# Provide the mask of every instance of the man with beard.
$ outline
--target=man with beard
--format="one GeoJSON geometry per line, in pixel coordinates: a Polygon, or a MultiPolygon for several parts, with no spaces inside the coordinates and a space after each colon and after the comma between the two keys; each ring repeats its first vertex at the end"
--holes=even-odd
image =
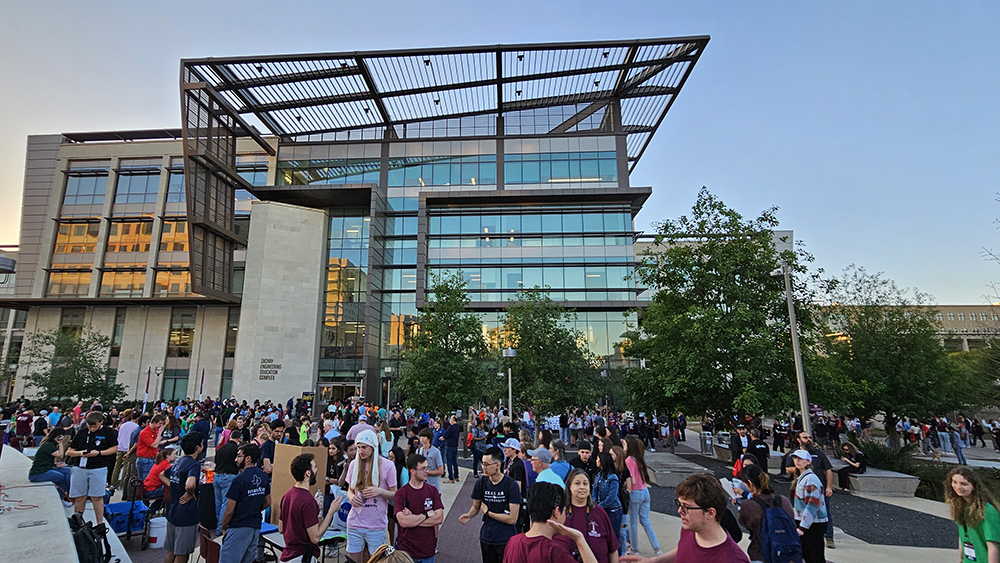
{"type": "Polygon", "coordinates": [[[290,471],[296,483],[282,498],[280,506],[279,521],[279,531],[283,536],[285,543],[280,559],[286,561],[299,557],[308,552],[310,555],[319,553],[319,540],[328,528],[333,517],[339,511],[340,503],[332,503],[322,522],[319,522],[317,504],[308,488],[316,484],[318,470],[313,454],[301,454],[293,459],[290,465],[290,471]]]}
{"type": "Polygon", "coordinates": [[[226,494],[226,506],[221,522],[221,529],[225,536],[222,543],[219,563],[252,563],[256,558],[263,509],[270,505],[270,478],[256,464],[260,457],[260,449],[254,444],[250,443],[240,446],[236,458],[236,464],[241,473],[233,480],[226,494]]]}

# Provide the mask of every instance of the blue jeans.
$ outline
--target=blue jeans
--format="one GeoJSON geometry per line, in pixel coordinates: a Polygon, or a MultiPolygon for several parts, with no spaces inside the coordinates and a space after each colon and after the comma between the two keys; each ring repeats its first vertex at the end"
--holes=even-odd
{"type": "Polygon", "coordinates": [[[660,550],[660,546],[657,538],[650,521],[650,515],[651,500],[648,488],[631,491],[631,497],[629,519],[629,536],[633,550],[638,550],[639,528],[640,523],[644,530],[654,550],[660,550]]]}
{"type": "MultiPolygon", "coordinates": [[[[830,500],[834,497],[832,496],[824,497],[827,514],[828,518],[825,535],[826,537],[831,539],[834,537],[833,528],[833,524],[831,506],[830,500]]],[[[825,496],[825,489],[824,494],[825,496]]]]}
{"type": "Polygon", "coordinates": [[[33,476],[28,477],[29,482],[35,483],[40,482],[50,482],[54,483],[63,495],[68,495],[70,482],[71,467],[63,467],[61,468],[54,468],[33,476]]]}
{"type": "Polygon", "coordinates": [[[949,435],[945,433],[939,433],[939,439],[941,443],[941,449],[946,453],[951,453],[951,440],[949,435]]]}
{"type": "Polygon", "coordinates": [[[215,500],[215,504],[217,519],[216,534],[221,533],[221,529],[222,519],[227,501],[226,496],[233,480],[236,478],[236,475],[215,473],[213,480],[213,484],[215,500]]]}
{"type": "Polygon", "coordinates": [[[622,509],[620,507],[615,509],[606,510],[610,520],[611,528],[619,539],[620,546],[619,553],[623,552],[625,546],[625,542],[621,536],[622,509]]]}
{"type": "Polygon", "coordinates": [[[144,481],[149,474],[152,468],[155,464],[153,458],[148,458],[140,457],[136,459],[136,464],[138,476],[140,480],[144,481]]]}
{"type": "Polygon", "coordinates": [[[968,465],[965,457],[963,452],[964,446],[959,439],[954,445],[954,448],[958,463],[962,465],[968,465]]]}
{"type": "Polygon", "coordinates": [[[459,474],[457,459],[457,447],[446,446],[445,453],[445,464],[447,469],[448,479],[457,479],[459,474]]]}
{"type": "Polygon", "coordinates": [[[414,563],[434,563],[435,561],[435,557],[433,556],[429,558],[421,559],[415,558],[413,559],[414,563]]]}
{"type": "Polygon", "coordinates": [[[222,431],[225,429],[221,427],[217,427],[216,426],[214,435],[215,439],[215,440],[214,444],[217,449],[219,445],[219,441],[222,431]]]}

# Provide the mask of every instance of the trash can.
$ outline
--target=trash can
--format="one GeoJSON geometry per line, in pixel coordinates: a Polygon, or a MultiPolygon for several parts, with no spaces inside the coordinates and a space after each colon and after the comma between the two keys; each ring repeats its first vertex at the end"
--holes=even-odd
{"type": "Polygon", "coordinates": [[[728,447],[730,444],[730,432],[719,432],[716,437],[716,443],[720,446],[728,447]]]}
{"type": "Polygon", "coordinates": [[[712,433],[708,432],[701,432],[700,438],[701,454],[703,455],[710,456],[714,454],[713,442],[713,438],[712,433]]]}

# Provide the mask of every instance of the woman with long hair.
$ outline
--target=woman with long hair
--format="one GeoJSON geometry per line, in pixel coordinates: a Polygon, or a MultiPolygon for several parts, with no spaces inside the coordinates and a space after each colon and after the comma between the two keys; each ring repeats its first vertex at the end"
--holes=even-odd
{"type": "MultiPolygon", "coordinates": [[[[387,421],[384,421],[379,424],[377,431],[377,436],[380,443],[379,449],[381,457],[389,457],[389,453],[393,448],[393,440],[391,431],[387,421]]],[[[405,460],[402,461],[405,465],[405,460]]]]}
{"type": "Polygon", "coordinates": [[[407,552],[397,549],[390,545],[383,544],[372,554],[366,563],[414,563],[413,558],[407,552]]]}
{"type": "Polygon", "coordinates": [[[848,491],[850,487],[850,481],[849,476],[852,474],[860,474],[865,472],[867,467],[867,460],[863,452],[859,451],[857,447],[851,442],[843,442],[840,446],[841,452],[840,459],[847,465],[837,470],[839,478],[839,485],[842,490],[848,491]]]}
{"type": "Polygon", "coordinates": [[[228,422],[225,428],[222,432],[219,442],[218,447],[220,447],[226,443],[231,439],[232,434],[237,428],[237,423],[235,417],[228,422]]]}
{"type": "Polygon", "coordinates": [[[360,563],[368,558],[366,553],[370,553],[386,542],[386,529],[388,525],[388,501],[394,498],[394,494],[397,489],[396,468],[393,462],[379,455],[377,435],[371,430],[364,430],[358,434],[356,440],[357,454],[355,460],[350,463],[347,470],[347,498],[352,506],[347,519],[347,541],[346,550],[351,560],[360,563]]]}
{"type": "Polygon", "coordinates": [[[638,526],[641,524],[656,554],[660,555],[662,551],[649,517],[651,500],[647,485],[649,478],[648,470],[644,457],[644,451],[642,443],[636,435],[630,434],[622,442],[627,457],[625,462],[628,470],[628,476],[625,483],[626,488],[630,491],[629,524],[629,536],[632,554],[638,554],[638,543],[639,539],[638,526]]]}
{"type": "MultiPolygon", "coordinates": [[[[616,527],[606,511],[592,499],[590,478],[586,471],[581,469],[573,469],[566,476],[566,488],[570,498],[570,502],[566,515],[565,525],[578,530],[582,533],[599,563],[617,563],[619,543],[616,527]]],[[[564,544],[568,551],[572,552],[576,547],[566,536],[556,536],[555,540],[564,544]]]]}
{"type": "Polygon", "coordinates": [[[538,443],[546,449],[549,449],[552,438],[551,432],[547,429],[538,429],[538,443]]]}
{"type": "MultiPolygon", "coordinates": [[[[397,490],[402,487],[408,482],[409,474],[405,464],[405,454],[401,447],[392,447],[386,458],[394,464],[396,473],[397,483],[397,490]]],[[[397,523],[394,507],[394,499],[390,499],[388,503],[388,513],[387,515],[389,520],[388,531],[389,545],[396,545],[395,538],[396,540],[395,530],[397,523]]]]}
{"type": "Polygon", "coordinates": [[[172,414],[166,414],[167,420],[163,426],[162,437],[160,444],[159,449],[162,450],[171,445],[179,445],[182,434],[181,425],[180,421],[172,414]]]}
{"type": "Polygon", "coordinates": [[[42,440],[36,452],[28,473],[28,480],[33,483],[40,482],[53,482],[66,500],[69,491],[71,470],[62,463],[69,443],[68,436],[63,428],[54,428],[48,432],[42,440]]]}
{"type": "Polygon", "coordinates": [[[481,461],[487,445],[487,433],[482,429],[483,423],[477,418],[470,419],[470,438],[472,442],[473,472],[473,477],[478,478],[478,473],[481,466],[481,461]]]}
{"type": "Polygon", "coordinates": [[[949,507],[951,517],[959,527],[959,546],[963,561],[981,561],[992,563],[1000,562],[1000,544],[996,540],[996,533],[1000,528],[1000,512],[995,501],[978,476],[967,467],[960,466],[949,472],[945,482],[945,500],[949,507]]]}
{"type": "Polygon", "coordinates": [[[331,503],[338,494],[340,488],[338,482],[344,467],[345,454],[343,450],[344,446],[344,442],[338,438],[336,438],[329,443],[328,449],[327,472],[325,480],[323,515],[327,512],[331,503]]]}
{"type": "Polygon", "coordinates": [[[740,478],[750,492],[751,500],[742,503],[737,522],[749,531],[750,537],[750,544],[747,549],[747,555],[753,563],[764,561],[761,545],[761,524],[765,516],[766,508],[780,507],[788,514],[789,518],[795,518],[792,505],[788,498],[782,495],[776,496],[770,485],[769,475],[758,465],[746,465],[741,471],[740,478]]]}
{"type": "Polygon", "coordinates": [[[825,563],[825,534],[828,522],[823,484],[812,468],[812,456],[808,451],[799,449],[791,453],[797,476],[793,491],[793,509],[802,545],[803,562],[808,563],[825,563]]]}
{"type": "Polygon", "coordinates": [[[607,512],[619,546],[617,555],[620,555],[625,541],[622,526],[621,526],[623,515],[622,505],[618,495],[620,484],[618,475],[614,469],[614,461],[611,454],[607,452],[602,452],[596,455],[596,464],[599,470],[595,475],[593,490],[593,500],[607,512]]]}

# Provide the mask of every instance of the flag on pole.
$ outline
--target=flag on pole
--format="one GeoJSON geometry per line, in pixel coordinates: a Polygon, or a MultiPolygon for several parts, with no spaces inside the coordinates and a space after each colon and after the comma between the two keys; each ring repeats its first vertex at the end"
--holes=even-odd
{"type": "Polygon", "coordinates": [[[151,366],[148,366],[147,375],[147,382],[146,384],[144,398],[142,412],[145,413],[148,399],[148,394],[150,382],[151,374],[151,366]]]}
{"type": "Polygon", "coordinates": [[[203,366],[201,381],[199,395],[199,402],[203,401],[203,394],[205,375],[205,369],[203,366]]]}

